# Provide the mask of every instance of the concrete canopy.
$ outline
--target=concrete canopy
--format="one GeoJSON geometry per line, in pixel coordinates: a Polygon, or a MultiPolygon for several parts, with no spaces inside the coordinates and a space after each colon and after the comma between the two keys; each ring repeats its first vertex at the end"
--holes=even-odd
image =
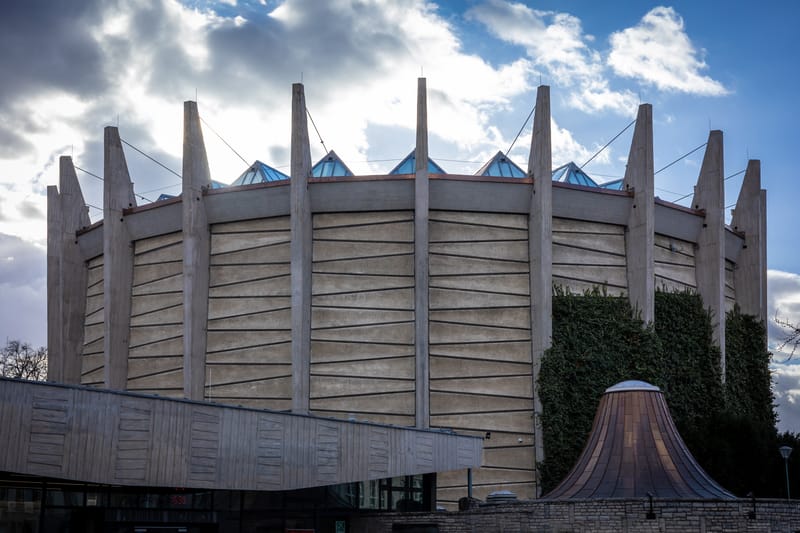
{"type": "Polygon", "coordinates": [[[445,432],[331,419],[114,391],[85,387],[0,378],[0,424],[9,431],[0,431],[0,471],[103,484],[121,485],[278,491],[477,467],[481,465],[482,439],[445,432]]]}

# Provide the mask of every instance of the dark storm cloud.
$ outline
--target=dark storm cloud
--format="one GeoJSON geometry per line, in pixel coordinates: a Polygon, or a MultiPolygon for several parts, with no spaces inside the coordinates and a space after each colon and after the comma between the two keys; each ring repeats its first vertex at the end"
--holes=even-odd
{"type": "Polygon", "coordinates": [[[45,213],[42,211],[36,203],[26,200],[21,202],[18,208],[21,215],[27,219],[45,219],[46,217],[45,213]]]}
{"type": "Polygon", "coordinates": [[[96,23],[99,12],[98,2],[83,0],[77,2],[45,0],[11,0],[4,2],[0,19],[0,68],[0,95],[5,103],[21,91],[27,93],[50,87],[58,87],[82,95],[96,94],[104,90],[105,82],[103,74],[101,53],[96,42],[86,29],[96,23]]]}
{"type": "Polygon", "coordinates": [[[24,132],[19,132],[12,128],[7,127],[5,121],[0,122],[0,158],[6,158],[10,159],[18,157],[22,153],[28,152],[34,149],[33,145],[24,138],[24,132]]]}
{"type": "Polygon", "coordinates": [[[37,128],[30,121],[30,113],[18,104],[20,100],[54,88],[71,92],[83,98],[90,98],[104,91],[106,86],[100,49],[87,30],[96,22],[99,10],[94,2],[83,0],[74,2],[45,0],[11,0],[3,2],[0,17],[0,101],[0,158],[12,158],[32,151],[33,147],[24,137],[37,128]]]}
{"type": "Polygon", "coordinates": [[[0,292],[4,300],[4,305],[0,306],[0,321],[4,337],[16,338],[31,342],[38,346],[46,345],[46,251],[16,237],[0,233],[0,292]]]}
{"type": "Polygon", "coordinates": [[[46,274],[45,263],[46,254],[44,250],[18,237],[0,233],[0,284],[12,286],[40,286],[45,283],[46,274]]]}
{"type": "MultiPolygon", "coordinates": [[[[232,21],[210,28],[208,32],[209,68],[196,72],[196,79],[202,80],[202,87],[214,89],[220,97],[260,101],[276,91],[287,91],[287,85],[303,77],[318,86],[324,85],[333,88],[339,82],[350,82],[361,77],[380,76],[386,57],[407,53],[402,38],[403,31],[388,19],[384,7],[364,4],[344,5],[338,3],[299,0],[288,3],[292,18],[287,22],[268,16],[269,8],[262,6],[258,12],[252,7],[244,14],[248,17],[245,23],[236,26],[232,21]]],[[[187,74],[184,66],[174,64],[179,55],[159,57],[156,69],[187,74]]]]}

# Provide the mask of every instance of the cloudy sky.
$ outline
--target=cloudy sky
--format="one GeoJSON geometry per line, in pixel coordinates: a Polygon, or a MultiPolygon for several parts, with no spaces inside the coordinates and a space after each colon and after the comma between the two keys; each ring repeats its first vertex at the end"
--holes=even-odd
{"type": "MultiPolygon", "coordinates": [[[[229,184],[256,158],[284,171],[288,169],[291,83],[304,81],[308,107],[325,147],[335,150],[357,174],[386,172],[413,148],[417,76],[427,77],[431,155],[448,172],[472,173],[498,150],[507,151],[529,114],[539,83],[551,85],[555,164],[584,163],[633,119],[640,101],[654,105],[655,164],[657,171],[703,143],[710,129],[722,129],[725,139],[726,205],[735,203],[748,157],[761,159],[763,186],[768,189],[770,312],[800,323],[800,264],[795,217],[799,188],[794,159],[799,147],[796,61],[800,48],[794,35],[800,3],[774,1],[769,8],[754,10],[751,2],[678,2],[567,0],[524,1],[482,0],[426,2],[419,0],[224,0],[217,2],[201,0],[6,0],[0,24],[0,340],[20,338],[41,346],[46,343],[45,306],[46,185],[57,184],[57,156],[72,155],[93,222],[101,217],[102,182],[90,174],[102,175],[102,127],[117,124],[123,139],[171,169],[180,172],[182,101],[196,99],[206,126],[205,135],[213,178],[229,184]]],[[[774,364],[781,428],[800,432],[800,362],[779,353],[774,364]]],[[[140,204],[180,190],[178,177],[126,146],[129,166],[140,204]]],[[[702,149],[656,175],[659,197],[687,205],[702,157],[702,149]]],[[[600,182],[622,177],[630,139],[631,128],[584,168],[600,182]]],[[[509,154],[522,166],[526,166],[529,125],[509,154]]],[[[325,153],[316,135],[311,152],[315,160],[325,153]]],[[[781,331],[770,325],[771,343],[776,347],[781,331]]]]}

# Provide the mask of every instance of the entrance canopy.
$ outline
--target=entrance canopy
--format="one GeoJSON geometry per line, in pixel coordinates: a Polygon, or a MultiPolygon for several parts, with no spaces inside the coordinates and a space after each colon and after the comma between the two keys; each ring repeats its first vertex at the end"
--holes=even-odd
{"type": "Polygon", "coordinates": [[[103,484],[248,490],[286,490],[477,467],[481,466],[482,439],[435,430],[426,430],[307,416],[84,387],[0,378],[0,471],[103,484]]]}

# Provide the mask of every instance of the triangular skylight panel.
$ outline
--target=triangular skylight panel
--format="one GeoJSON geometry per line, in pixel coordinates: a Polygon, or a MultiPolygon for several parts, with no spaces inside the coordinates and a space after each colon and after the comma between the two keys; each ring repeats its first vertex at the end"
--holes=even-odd
{"type": "Polygon", "coordinates": [[[352,176],[353,174],[350,170],[332,149],[331,151],[312,167],[312,176],[316,178],[321,178],[347,176],[352,176]]]}
{"type": "Polygon", "coordinates": [[[289,176],[258,160],[230,185],[232,186],[247,185],[249,184],[286,180],[290,179],[289,176]]]}
{"type": "Polygon", "coordinates": [[[557,168],[552,173],[552,180],[559,182],[592,187],[599,187],[599,185],[574,163],[572,162],[557,168]]]}
{"type": "Polygon", "coordinates": [[[526,173],[517,165],[499,150],[496,155],[480,168],[475,174],[481,176],[505,177],[522,178],[526,177],[526,173]]]}
{"type": "MultiPolygon", "coordinates": [[[[412,150],[409,155],[405,158],[393,169],[389,173],[390,175],[407,174],[415,174],[415,150],[412,150]]],[[[429,174],[447,174],[436,162],[429,158],[428,161],[428,170],[429,174]]]]}
{"type": "Polygon", "coordinates": [[[622,178],[610,181],[598,185],[602,188],[612,190],[623,190],[623,184],[624,180],[622,178]]]}

